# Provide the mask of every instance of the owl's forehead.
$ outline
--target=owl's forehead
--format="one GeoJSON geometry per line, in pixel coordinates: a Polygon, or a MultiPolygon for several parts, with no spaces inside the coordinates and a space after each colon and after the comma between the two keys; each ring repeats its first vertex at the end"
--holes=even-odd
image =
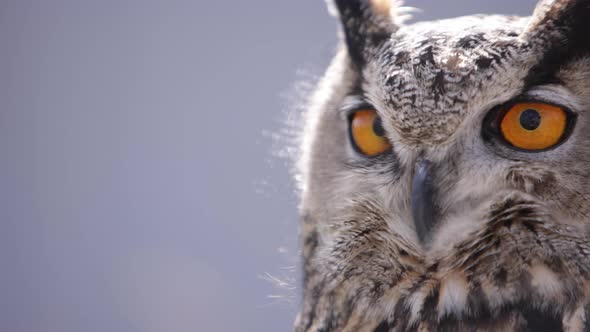
{"type": "Polygon", "coordinates": [[[518,78],[526,73],[524,67],[530,67],[530,45],[520,37],[527,20],[523,18],[502,16],[472,16],[404,26],[382,47],[369,65],[365,80],[369,82],[368,94],[370,101],[380,107],[383,116],[391,119],[391,123],[403,139],[419,141],[423,143],[440,143],[450,136],[472,108],[474,101],[484,102],[496,98],[500,94],[517,89],[522,80],[518,78]]]}

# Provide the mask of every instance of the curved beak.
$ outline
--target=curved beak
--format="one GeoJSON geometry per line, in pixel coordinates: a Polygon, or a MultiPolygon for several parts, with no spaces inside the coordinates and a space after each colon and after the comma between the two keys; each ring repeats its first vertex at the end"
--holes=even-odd
{"type": "Polygon", "coordinates": [[[411,193],[411,202],[412,214],[416,230],[419,240],[423,243],[430,240],[432,231],[436,223],[435,190],[433,180],[433,164],[429,161],[421,158],[417,160],[414,170],[411,193]]]}

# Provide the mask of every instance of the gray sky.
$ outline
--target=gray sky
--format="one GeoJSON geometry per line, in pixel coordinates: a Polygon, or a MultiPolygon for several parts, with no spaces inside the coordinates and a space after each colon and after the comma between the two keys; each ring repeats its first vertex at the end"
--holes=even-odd
{"type": "MultiPolygon", "coordinates": [[[[328,15],[323,0],[275,1],[103,0],[0,0],[0,264],[0,330],[16,332],[123,331],[288,331],[295,316],[298,290],[278,289],[261,277],[268,273],[296,286],[297,248],[296,196],[284,160],[273,156],[284,141],[273,141],[273,133],[280,132],[289,110],[298,108],[297,88],[323,71],[335,49],[337,22],[328,15]]],[[[529,15],[536,1],[480,0],[413,0],[407,4],[424,9],[414,19],[423,20],[483,12],[529,15]]]]}

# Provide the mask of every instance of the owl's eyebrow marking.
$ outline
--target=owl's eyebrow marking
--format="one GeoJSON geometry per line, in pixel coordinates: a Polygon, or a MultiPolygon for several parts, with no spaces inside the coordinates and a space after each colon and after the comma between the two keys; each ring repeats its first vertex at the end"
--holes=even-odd
{"type": "Polygon", "coordinates": [[[564,84],[556,76],[557,72],[558,72],[562,65],[561,60],[557,65],[551,56],[547,56],[539,62],[536,66],[529,70],[527,75],[524,80],[525,84],[523,90],[526,91],[531,89],[536,86],[542,85],[553,84],[564,84]]]}
{"type": "Polygon", "coordinates": [[[532,87],[520,95],[517,99],[541,101],[546,103],[559,105],[568,108],[572,113],[576,114],[585,109],[577,101],[576,95],[571,92],[564,86],[560,84],[548,84],[532,87]]]}
{"type": "Polygon", "coordinates": [[[349,117],[351,113],[360,109],[367,108],[372,108],[374,107],[360,96],[356,95],[351,95],[346,97],[345,97],[341,105],[338,110],[339,117],[345,119],[349,117]]]}

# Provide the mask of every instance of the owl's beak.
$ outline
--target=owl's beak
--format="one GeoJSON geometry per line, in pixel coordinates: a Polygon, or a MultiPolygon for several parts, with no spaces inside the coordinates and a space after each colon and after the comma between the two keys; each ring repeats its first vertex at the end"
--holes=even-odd
{"type": "Polygon", "coordinates": [[[425,159],[419,158],[415,165],[411,193],[411,203],[412,213],[416,231],[419,239],[423,243],[430,239],[432,229],[434,228],[436,221],[435,195],[433,179],[433,166],[431,162],[425,159]]]}

